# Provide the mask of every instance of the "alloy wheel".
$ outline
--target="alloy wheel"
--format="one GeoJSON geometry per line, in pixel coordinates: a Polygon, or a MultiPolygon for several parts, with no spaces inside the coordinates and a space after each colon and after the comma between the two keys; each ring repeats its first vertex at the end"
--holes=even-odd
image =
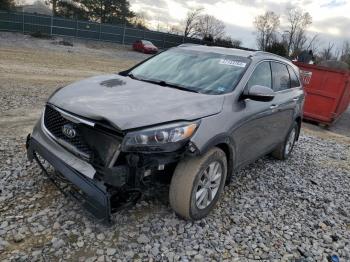
{"type": "Polygon", "coordinates": [[[221,163],[217,161],[212,161],[202,173],[199,180],[196,192],[196,204],[198,209],[203,209],[209,206],[215,197],[219,190],[222,176],[223,174],[223,169],[221,163]]]}

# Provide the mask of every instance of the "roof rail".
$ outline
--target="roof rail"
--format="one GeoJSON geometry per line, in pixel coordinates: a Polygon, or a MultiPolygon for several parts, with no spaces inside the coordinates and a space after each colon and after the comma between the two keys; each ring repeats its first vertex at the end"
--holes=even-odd
{"type": "Polygon", "coordinates": [[[289,60],[288,59],[288,58],[272,53],[264,51],[255,51],[253,55],[253,56],[266,55],[274,56],[280,58],[289,60]]]}
{"type": "Polygon", "coordinates": [[[184,43],[182,45],[181,43],[178,47],[195,46],[201,46],[201,44],[189,43],[184,43]]]}

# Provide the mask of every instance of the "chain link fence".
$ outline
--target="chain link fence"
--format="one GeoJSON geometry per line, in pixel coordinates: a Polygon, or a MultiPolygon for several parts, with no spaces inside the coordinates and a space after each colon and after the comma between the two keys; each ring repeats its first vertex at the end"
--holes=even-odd
{"type": "Polygon", "coordinates": [[[199,39],[183,37],[183,36],[155,31],[133,28],[125,25],[103,24],[94,22],[55,17],[46,15],[17,12],[1,11],[0,9],[0,31],[22,32],[26,34],[33,34],[33,33],[52,36],[64,36],[88,39],[112,42],[130,45],[137,40],[148,40],[153,42],[158,48],[169,48],[183,43],[206,44],[199,39]]]}

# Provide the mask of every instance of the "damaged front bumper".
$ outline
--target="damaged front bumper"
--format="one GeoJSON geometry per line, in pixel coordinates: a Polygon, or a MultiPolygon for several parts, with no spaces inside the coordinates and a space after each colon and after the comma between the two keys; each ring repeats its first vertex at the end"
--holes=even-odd
{"type": "Polygon", "coordinates": [[[28,136],[26,146],[29,161],[36,160],[46,176],[50,179],[61,192],[71,197],[79,203],[97,219],[102,222],[111,223],[111,214],[119,210],[135,203],[145,189],[145,184],[142,182],[145,176],[165,165],[176,162],[183,156],[183,152],[139,154],[131,153],[124,154],[124,163],[116,166],[99,166],[93,165],[77,156],[58,143],[49,135],[45,131],[42,125],[42,121],[39,121],[35,127],[32,134],[28,136]],[[42,159],[46,160],[60,175],[47,171],[42,162],[42,159]],[[68,183],[60,183],[62,175],[64,177],[64,181],[69,183],[68,187],[64,186],[68,183]]]}
{"type": "Polygon", "coordinates": [[[27,141],[27,149],[28,159],[31,160],[35,159],[48,177],[66,196],[67,194],[83,206],[97,219],[107,223],[111,223],[111,207],[110,200],[111,196],[106,187],[103,183],[90,178],[77,170],[84,171],[84,167],[86,172],[90,175],[93,168],[85,165],[85,163],[68,152],[65,152],[65,155],[60,155],[57,150],[53,150],[53,146],[57,146],[47,138],[41,136],[36,133],[37,135],[33,137],[28,136],[27,141]],[[47,161],[72,184],[80,190],[74,190],[66,191],[61,186],[55,176],[49,174],[40,161],[38,155],[47,161]]]}

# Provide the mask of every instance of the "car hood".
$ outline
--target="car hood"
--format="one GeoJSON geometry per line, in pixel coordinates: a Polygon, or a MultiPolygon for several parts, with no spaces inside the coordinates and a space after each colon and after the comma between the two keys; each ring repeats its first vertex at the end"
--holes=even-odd
{"type": "Polygon", "coordinates": [[[48,102],[62,109],[80,116],[93,120],[102,121],[106,121],[112,126],[121,130],[124,130],[153,125],[173,121],[192,120],[219,113],[222,108],[224,97],[220,95],[208,95],[195,93],[149,83],[131,79],[131,78],[114,74],[92,77],[69,85],[59,90],[51,96],[48,102]]]}

